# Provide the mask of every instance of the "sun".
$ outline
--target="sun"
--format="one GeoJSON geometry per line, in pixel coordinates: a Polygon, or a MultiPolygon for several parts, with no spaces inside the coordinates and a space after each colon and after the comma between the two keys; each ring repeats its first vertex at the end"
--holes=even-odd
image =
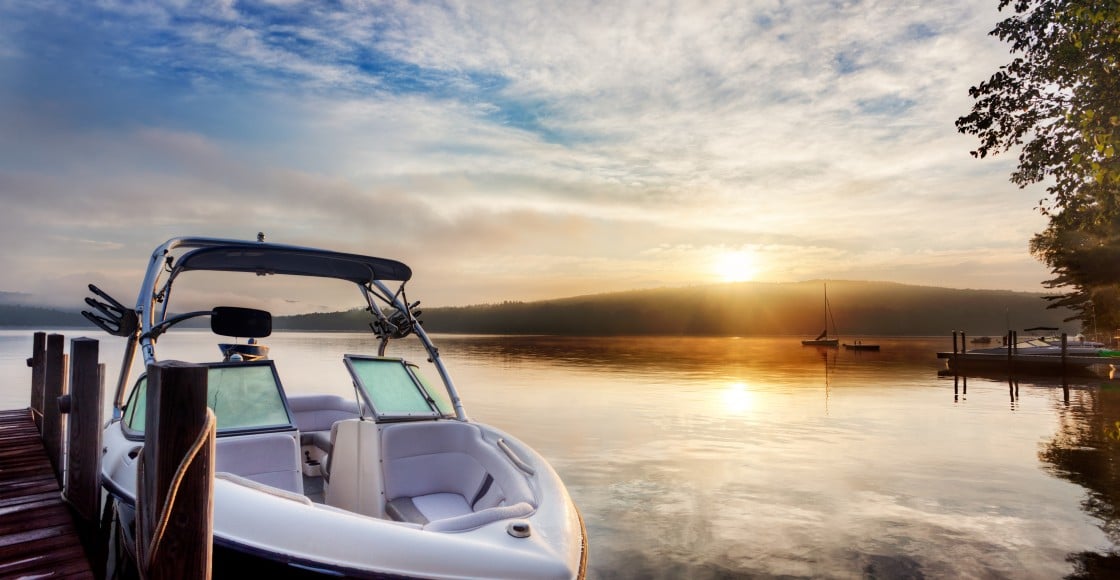
{"type": "Polygon", "coordinates": [[[722,282],[741,282],[753,280],[758,270],[757,258],[754,253],[746,250],[739,250],[719,253],[714,257],[713,270],[722,282]]]}

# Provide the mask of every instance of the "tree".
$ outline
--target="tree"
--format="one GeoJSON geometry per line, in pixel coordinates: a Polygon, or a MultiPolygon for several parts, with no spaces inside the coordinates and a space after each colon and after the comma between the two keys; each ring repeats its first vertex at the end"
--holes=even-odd
{"type": "Polygon", "coordinates": [[[1022,188],[1045,181],[1047,195],[1038,202],[1039,210],[1050,219],[1047,229],[1031,239],[1030,252],[1050,267],[1054,277],[1044,283],[1049,288],[1071,289],[1053,301],[1051,307],[1066,306],[1078,313],[1073,318],[1103,329],[1120,328],[1120,157],[1116,156],[1120,145],[1120,0],[999,0],[1000,11],[1012,6],[1013,14],[998,24],[991,34],[1010,44],[1013,60],[969,92],[975,100],[971,112],[956,121],[959,132],[977,135],[981,145],[971,153],[979,159],[1019,147],[1019,164],[1009,179],[1022,188]]]}

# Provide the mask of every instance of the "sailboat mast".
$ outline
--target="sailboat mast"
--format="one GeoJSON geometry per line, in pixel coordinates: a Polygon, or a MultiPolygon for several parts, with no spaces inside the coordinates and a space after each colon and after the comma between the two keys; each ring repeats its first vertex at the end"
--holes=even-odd
{"type": "Polygon", "coordinates": [[[831,321],[833,333],[833,339],[838,338],[838,329],[832,312],[830,306],[827,295],[827,284],[825,284],[825,313],[826,319],[825,323],[826,333],[828,328],[828,322],[831,321]]]}
{"type": "Polygon", "coordinates": [[[827,282],[824,285],[824,312],[823,310],[824,322],[825,336],[827,339],[829,308],[827,293],[827,282]]]}

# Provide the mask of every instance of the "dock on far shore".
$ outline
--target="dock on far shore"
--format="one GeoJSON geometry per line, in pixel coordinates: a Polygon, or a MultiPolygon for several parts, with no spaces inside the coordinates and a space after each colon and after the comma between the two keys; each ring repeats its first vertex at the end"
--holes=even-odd
{"type": "Polygon", "coordinates": [[[958,332],[953,331],[953,350],[949,352],[937,352],[937,359],[946,359],[950,370],[962,374],[969,370],[998,370],[1047,375],[1090,375],[1109,374],[1120,362],[1120,357],[1080,354],[1069,354],[1068,349],[1068,338],[1065,333],[1061,334],[1061,345],[1054,353],[1021,352],[1017,346],[1018,338],[1016,331],[1010,331],[1005,338],[1005,346],[999,349],[985,348],[980,351],[968,351],[964,348],[967,343],[965,332],[960,332],[960,340],[958,348],[958,332]]]}

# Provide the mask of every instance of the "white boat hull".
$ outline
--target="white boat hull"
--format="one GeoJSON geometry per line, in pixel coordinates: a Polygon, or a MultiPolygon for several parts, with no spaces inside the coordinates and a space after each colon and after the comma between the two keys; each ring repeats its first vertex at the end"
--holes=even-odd
{"type": "MultiPolygon", "coordinates": [[[[584,531],[581,518],[556,473],[539,455],[507,434],[475,423],[491,437],[501,437],[532,468],[531,485],[542,500],[532,513],[515,521],[529,523],[529,537],[513,537],[507,530],[512,521],[504,518],[466,531],[450,532],[429,531],[417,525],[368,516],[309,501],[298,494],[219,474],[214,481],[214,546],[236,554],[220,554],[215,561],[236,561],[238,567],[245,565],[245,559],[258,559],[280,564],[294,573],[342,574],[353,577],[561,579],[582,578],[586,565],[584,531]]],[[[135,460],[128,454],[142,443],[125,439],[118,423],[111,423],[105,431],[104,485],[121,503],[122,521],[130,521],[136,486],[135,460]]]]}

